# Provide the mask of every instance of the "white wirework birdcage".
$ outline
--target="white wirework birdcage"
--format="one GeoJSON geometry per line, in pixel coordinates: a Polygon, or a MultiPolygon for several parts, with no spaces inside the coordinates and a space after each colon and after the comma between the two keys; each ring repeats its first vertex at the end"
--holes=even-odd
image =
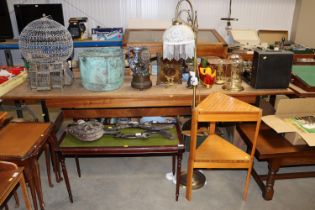
{"type": "Polygon", "coordinates": [[[20,34],[19,47],[22,55],[29,64],[30,67],[28,71],[29,83],[31,88],[35,88],[38,90],[48,90],[52,88],[62,88],[64,83],[64,71],[68,69],[66,61],[71,55],[73,51],[73,43],[71,35],[65,27],[59,23],[47,17],[44,17],[33,21],[26,26],[20,34]]]}

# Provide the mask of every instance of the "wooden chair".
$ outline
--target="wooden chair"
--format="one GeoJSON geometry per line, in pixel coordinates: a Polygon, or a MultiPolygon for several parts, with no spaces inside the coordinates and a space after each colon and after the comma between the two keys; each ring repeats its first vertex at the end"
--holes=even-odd
{"type": "Polygon", "coordinates": [[[257,137],[260,125],[261,113],[260,109],[239,100],[226,95],[218,92],[210,95],[205,99],[193,110],[192,117],[190,151],[188,162],[186,198],[191,201],[192,197],[192,184],[193,168],[242,168],[248,170],[243,193],[243,199],[246,200],[252,167],[253,163],[257,137]],[[216,122],[241,122],[243,121],[256,122],[256,129],[253,138],[253,146],[251,151],[249,154],[230,143],[215,133],[216,122]],[[196,148],[197,136],[197,128],[199,122],[210,122],[209,131],[209,135],[198,148],[196,148]]]}
{"type": "Polygon", "coordinates": [[[1,179],[0,188],[0,206],[2,206],[4,202],[5,209],[8,209],[6,202],[8,198],[12,192],[17,202],[17,205],[19,205],[17,198],[17,194],[15,190],[15,188],[18,183],[20,184],[24,199],[26,209],[30,210],[31,209],[30,201],[27,192],[25,181],[23,174],[23,168],[19,168],[16,164],[9,162],[4,161],[0,161],[0,181],[1,179]]]}
{"type": "Polygon", "coordinates": [[[5,120],[7,116],[7,112],[0,112],[0,127],[2,127],[3,123],[5,120]]]}

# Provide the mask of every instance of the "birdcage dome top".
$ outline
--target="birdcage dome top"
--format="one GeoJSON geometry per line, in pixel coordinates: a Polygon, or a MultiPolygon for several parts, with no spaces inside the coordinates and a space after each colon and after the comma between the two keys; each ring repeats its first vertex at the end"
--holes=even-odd
{"type": "Polygon", "coordinates": [[[42,18],[38,19],[31,22],[24,28],[20,35],[19,43],[19,47],[22,55],[28,62],[45,63],[63,61],[70,57],[72,53],[73,49],[73,43],[71,35],[65,27],[59,23],[47,17],[42,18]]]}

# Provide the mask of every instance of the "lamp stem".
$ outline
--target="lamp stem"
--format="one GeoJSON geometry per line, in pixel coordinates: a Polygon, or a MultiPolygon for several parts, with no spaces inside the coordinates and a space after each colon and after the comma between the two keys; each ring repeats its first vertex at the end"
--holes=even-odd
{"type": "MultiPolygon", "coordinates": [[[[196,77],[198,78],[197,75],[198,71],[197,70],[198,67],[197,62],[197,31],[194,31],[195,41],[194,59],[193,64],[194,62],[194,72],[196,77]]],[[[193,110],[196,106],[196,89],[197,85],[193,85],[193,95],[192,108],[193,110]]]]}
{"type": "Polygon", "coordinates": [[[187,14],[191,16],[189,16],[188,25],[191,20],[191,24],[193,28],[195,24],[195,15],[192,3],[190,0],[179,0],[179,2],[177,4],[175,12],[175,21],[178,21],[180,18],[180,13],[184,10],[180,10],[180,6],[183,2],[187,2],[191,10],[190,13],[192,14],[187,14]]]}

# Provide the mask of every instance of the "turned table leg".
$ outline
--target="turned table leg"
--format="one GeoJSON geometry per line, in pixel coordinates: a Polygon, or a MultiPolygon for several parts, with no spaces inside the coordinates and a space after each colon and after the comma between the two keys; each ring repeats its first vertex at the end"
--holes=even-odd
{"type": "Polygon", "coordinates": [[[274,192],[273,186],[274,187],[276,173],[278,172],[279,168],[279,164],[276,162],[269,162],[268,165],[268,173],[266,181],[266,186],[264,191],[263,192],[263,196],[265,200],[272,200],[274,192]]]}

